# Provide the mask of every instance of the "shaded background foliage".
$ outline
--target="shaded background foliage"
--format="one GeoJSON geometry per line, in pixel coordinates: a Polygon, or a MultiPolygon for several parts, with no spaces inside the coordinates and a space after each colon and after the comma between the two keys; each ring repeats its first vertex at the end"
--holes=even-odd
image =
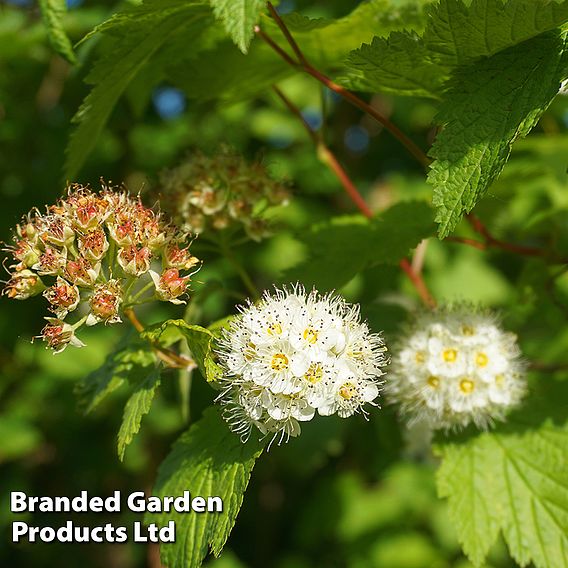
{"type": "MultiPolygon", "coordinates": [[[[236,526],[223,556],[209,564],[217,568],[333,566],[412,568],[467,566],[443,502],[436,497],[434,474],[437,462],[426,452],[414,452],[404,440],[392,408],[386,408],[370,421],[329,419],[308,424],[300,438],[269,453],[257,465],[236,526]]],[[[122,464],[115,456],[115,438],[127,393],[120,391],[87,418],[79,412],[73,386],[89,371],[97,368],[125,331],[125,327],[90,330],[85,350],[67,350],[57,357],[28,342],[42,325],[41,297],[23,303],[1,300],[0,333],[0,371],[1,565],[18,566],[73,565],[123,567],[158,565],[156,548],[137,544],[10,545],[7,536],[11,519],[7,504],[9,491],[16,488],[34,495],[75,495],[85,488],[93,495],[151,489],[157,468],[184,425],[175,373],[165,372],[160,392],[122,464]]],[[[261,287],[292,278],[319,278],[308,268],[312,241],[332,239],[337,230],[324,227],[329,217],[354,211],[334,177],[320,162],[304,130],[267,88],[255,99],[232,103],[193,100],[161,78],[142,74],[128,87],[76,181],[97,185],[99,178],[124,181],[133,192],[154,187],[158,173],[196,148],[211,152],[226,142],[251,159],[260,157],[273,173],[291,180],[294,196],[290,206],[278,214],[276,235],[261,245],[247,245],[238,251],[261,287]]],[[[78,52],[81,65],[72,67],[52,51],[36,3],[16,0],[0,5],[0,228],[2,240],[10,239],[9,229],[32,207],[55,201],[64,188],[63,172],[71,119],[88,91],[83,81],[97,49],[96,40],[78,52]]],[[[519,333],[526,356],[542,363],[564,361],[567,346],[568,281],[539,259],[525,260],[500,251],[481,252],[455,243],[430,241],[424,275],[437,298],[477,300],[503,310],[506,324],[519,333]]],[[[508,165],[476,211],[498,236],[568,251],[566,172],[568,106],[566,97],[558,97],[526,140],[518,142],[508,165]]],[[[306,76],[294,75],[281,84],[314,129],[325,129],[326,139],[372,206],[380,212],[400,200],[429,199],[431,193],[420,166],[374,122],[306,76]]],[[[384,329],[388,340],[395,337],[413,291],[395,266],[368,266],[340,286],[348,299],[362,303],[364,315],[374,329],[384,329]]],[[[209,323],[233,311],[233,301],[225,292],[242,286],[226,262],[199,252],[199,241],[194,250],[206,263],[193,285],[199,319],[209,323]],[[217,291],[204,291],[215,281],[217,291]]],[[[425,149],[434,139],[435,100],[374,94],[372,102],[425,149]]],[[[121,7],[111,2],[72,1],[63,23],[73,43],[121,7]]],[[[313,16],[340,17],[350,12],[356,2],[282,0],[280,12],[296,10],[313,16]]],[[[192,420],[211,402],[215,394],[202,380],[195,380],[192,395],[192,420]]],[[[515,566],[501,541],[492,550],[487,564],[497,567],[515,566]]],[[[140,313],[147,324],[178,315],[173,308],[159,307],[140,313]]],[[[532,374],[533,382],[558,380],[565,396],[565,372],[532,374]]],[[[105,524],[109,515],[77,515],[74,521],[90,525],[105,524]]],[[[65,517],[30,515],[30,523],[57,526],[65,517]]],[[[127,525],[135,516],[126,512],[112,522],[127,525]]],[[[331,272],[342,271],[324,256],[331,272]]]]}

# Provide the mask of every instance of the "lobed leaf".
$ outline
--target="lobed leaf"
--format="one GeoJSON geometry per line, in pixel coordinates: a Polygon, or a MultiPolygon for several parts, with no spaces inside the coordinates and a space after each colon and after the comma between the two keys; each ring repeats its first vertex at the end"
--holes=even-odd
{"type": "Polygon", "coordinates": [[[51,44],[55,51],[70,63],[76,63],[76,58],[70,41],[64,29],[62,20],[66,10],[66,0],[39,0],[39,4],[43,20],[47,29],[48,37],[51,44]]]}
{"type": "Polygon", "coordinates": [[[121,461],[123,460],[126,446],[130,444],[134,437],[139,432],[142,417],[149,412],[151,405],[157,389],[160,384],[160,369],[155,366],[150,372],[145,379],[139,383],[125,405],[122,421],[118,434],[118,454],[121,461]]]}
{"type": "Polygon", "coordinates": [[[445,127],[438,135],[430,153],[434,160],[427,180],[434,186],[433,202],[437,210],[436,220],[440,223],[439,234],[441,239],[452,232],[464,213],[471,211],[501,172],[509,156],[513,141],[529,133],[557,93],[561,82],[568,72],[568,59],[565,35],[558,32],[549,32],[468,66],[459,68],[453,73],[450,85],[436,121],[445,127]]]}
{"type": "Polygon", "coordinates": [[[338,217],[317,225],[303,238],[308,250],[308,258],[288,271],[285,276],[288,281],[299,280],[308,286],[314,285],[321,290],[329,290],[341,287],[367,267],[379,264],[396,264],[423,240],[434,233],[434,227],[431,208],[424,202],[401,202],[369,221],[359,216],[350,216],[338,217]]]}
{"type": "Polygon", "coordinates": [[[444,83],[448,76],[446,70],[434,60],[422,38],[414,32],[392,32],[387,39],[375,37],[370,44],[364,44],[358,49],[350,52],[345,64],[346,70],[338,80],[342,85],[352,90],[374,92],[385,92],[405,96],[417,96],[437,99],[441,97],[444,83]]]}
{"type": "Polygon", "coordinates": [[[234,42],[242,52],[246,54],[251,40],[254,34],[254,26],[258,21],[261,12],[265,5],[265,0],[210,0],[216,18],[222,22],[227,32],[234,42]]]}
{"type": "Polygon", "coordinates": [[[198,422],[192,425],[175,443],[170,453],[161,465],[153,494],[159,497],[182,495],[184,490],[189,490],[192,497],[220,496],[223,502],[223,511],[200,514],[171,512],[146,515],[146,521],[164,525],[174,519],[176,526],[176,543],[161,545],[161,561],[170,568],[198,568],[210,549],[215,556],[219,556],[236,520],[256,460],[262,452],[262,446],[252,439],[244,445],[229,429],[216,408],[209,408],[198,422]]]}
{"type": "MultiPolygon", "coordinates": [[[[240,101],[262,94],[272,85],[297,72],[285,62],[264,42],[256,41],[251,44],[247,56],[243,55],[229,42],[220,42],[211,49],[197,55],[192,53],[187,57],[179,57],[167,67],[166,72],[169,80],[183,89],[190,98],[202,101],[216,100],[227,101],[240,101]]],[[[401,30],[408,26],[422,31],[425,21],[422,3],[414,0],[371,0],[361,4],[343,18],[335,19],[311,19],[296,13],[286,14],[283,18],[306,57],[321,70],[330,71],[341,67],[347,54],[379,34],[386,34],[393,30],[401,30]]],[[[288,49],[279,28],[267,17],[260,25],[283,49],[288,49]]]]}
{"type": "MultiPolygon", "coordinates": [[[[533,412],[523,409],[505,425],[492,432],[485,432],[469,438],[440,443],[438,449],[442,462],[437,475],[439,496],[448,498],[450,514],[464,550],[474,565],[481,566],[498,535],[502,533],[514,559],[523,566],[531,562],[538,568],[568,567],[568,473],[566,469],[566,456],[568,452],[568,425],[564,414],[563,419],[540,417],[537,421],[533,412]]],[[[559,393],[552,400],[563,400],[566,393],[559,393]]]]}
{"type": "MultiPolygon", "coordinates": [[[[185,50],[192,48],[193,53],[208,46],[207,42],[199,42],[210,27],[211,14],[207,5],[199,1],[169,0],[162,2],[155,0],[147,0],[140,5],[120,13],[101,25],[91,33],[103,33],[103,54],[95,63],[87,78],[88,82],[94,85],[73,118],[75,127],[68,146],[65,170],[68,179],[74,178],[93,149],[118,100],[139,72],[152,62],[166,45],[175,51],[172,45],[174,38],[183,45],[185,50]]],[[[163,53],[156,74],[170,57],[163,53]]]]}
{"type": "Polygon", "coordinates": [[[177,320],[169,320],[156,326],[149,328],[143,332],[142,336],[147,339],[163,344],[164,340],[168,334],[176,333],[180,337],[185,338],[192,355],[202,375],[208,381],[217,381],[223,372],[220,367],[215,361],[213,348],[215,337],[211,331],[198,325],[189,324],[181,319],[177,320]]]}
{"type": "Polygon", "coordinates": [[[498,52],[560,26],[568,20],[568,1],[543,0],[474,0],[468,4],[461,0],[441,0],[428,9],[430,19],[424,34],[424,38],[429,50],[435,54],[438,61],[450,68],[469,63],[481,57],[494,55],[498,52]]]}
{"type": "Polygon", "coordinates": [[[84,410],[85,414],[92,412],[104,399],[126,382],[137,383],[147,375],[148,367],[154,365],[156,361],[154,353],[150,350],[148,345],[142,345],[138,343],[121,344],[112,354],[108,355],[103,365],[79,382],[75,390],[78,396],[80,405],[84,410]]]}

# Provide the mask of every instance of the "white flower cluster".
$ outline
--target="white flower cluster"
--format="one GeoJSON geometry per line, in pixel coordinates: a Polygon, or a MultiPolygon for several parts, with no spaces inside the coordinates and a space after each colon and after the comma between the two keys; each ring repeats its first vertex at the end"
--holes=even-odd
{"type": "Polygon", "coordinates": [[[514,334],[503,331],[491,314],[480,312],[467,305],[457,305],[432,312],[420,314],[401,340],[389,374],[389,380],[385,389],[389,400],[400,405],[401,413],[409,417],[410,421],[425,420],[434,429],[448,429],[464,427],[471,423],[484,428],[496,420],[503,420],[505,413],[518,404],[525,392],[524,365],[520,358],[520,351],[514,334]]]}
{"type": "Polygon", "coordinates": [[[220,342],[220,359],[225,371],[222,381],[223,390],[218,398],[225,407],[224,415],[232,430],[240,434],[243,441],[248,440],[253,424],[264,434],[273,433],[273,440],[279,437],[279,443],[301,433],[299,422],[311,420],[317,411],[320,415],[331,415],[336,413],[343,418],[363,410],[363,405],[377,399],[386,360],[384,343],[380,335],[370,333],[366,324],[360,321],[359,307],[348,305],[342,298],[330,295],[322,296],[315,291],[308,293],[298,286],[291,290],[276,290],[273,295],[266,293],[258,304],[243,307],[240,314],[225,331],[220,342]]]}

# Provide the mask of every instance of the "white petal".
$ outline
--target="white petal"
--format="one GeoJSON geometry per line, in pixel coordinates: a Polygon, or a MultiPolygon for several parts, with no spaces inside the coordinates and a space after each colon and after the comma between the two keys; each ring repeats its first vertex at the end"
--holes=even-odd
{"type": "Polygon", "coordinates": [[[361,390],[362,398],[365,402],[369,402],[373,400],[377,397],[379,393],[378,387],[375,382],[367,381],[363,386],[361,390]]]}
{"type": "Polygon", "coordinates": [[[318,413],[323,416],[328,416],[334,414],[337,408],[337,406],[335,402],[326,402],[328,403],[322,405],[318,407],[318,413]]]}
{"type": "Polygon", "coordinates": [[[301,351],[294,354],[291,359],[290,364],[290,369],[294,376],[299,377],[303,376],[307,371],[310,366],[311,362],[310,357],[304,352],[301,351]]]}
{"type": "Polygon", "coordinates": [[[87,326],[91,326],[95,325],[99,323],[99,320],[91,313],[90,313],[87,318],[86,322],[85,322],[87,326]]]}
{"type": "Polygon", "coordinates": [[[306,404],[299,404],[294,407],[293,406],[291,415],[295,418],[300,421],[307,421],[311,420],[314,416],[315,412],[314,408],[306,404]]]}

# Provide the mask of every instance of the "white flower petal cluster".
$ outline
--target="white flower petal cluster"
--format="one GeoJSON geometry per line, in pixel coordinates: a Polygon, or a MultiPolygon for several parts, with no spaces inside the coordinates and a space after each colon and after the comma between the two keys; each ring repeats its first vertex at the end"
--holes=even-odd
{"type": "Polygon", "coordinates": [[[343,418],[364,410],[363,406],[377,398],[381,384],[382,369],[387,363],[384,343],[379,334],[371,334],[366,324],[360,321],[359,307],[347,304],[341,297],[329,295],[323,296],[316,291],[307,294],[303,288],[297,286],[290,290],[285,288],[272,294],[266,293],[259,303],[241,308],[241,314],[234,319],[220,341],[220,359],[225,371],[222,381],[223,391],[218,398],[225,407],[224,415],[232,430],[240,434],[243,441],[248,440],[253,424],[264,434],[273,433],[273,440],[279,437],[279,442],[300,433],[300,422],[311,420],[318,413],[325,416],[335,414],[343,418]]]}
{"type": "Polygon", "coordinates": [[[507,411],[516,406],[524,395],[526,384],[524,376],[524,367],[515,335],[501,329],[494,315],[480,311],[469,305],[457,305],[419,314],[400,341],[385,390],[389,400],[400,405],[400,411],[412,421],[425,420],[434,429],[450,429],[464,427],[471,423],[485,428],[494,421],[503,419],[507,411]]]}

